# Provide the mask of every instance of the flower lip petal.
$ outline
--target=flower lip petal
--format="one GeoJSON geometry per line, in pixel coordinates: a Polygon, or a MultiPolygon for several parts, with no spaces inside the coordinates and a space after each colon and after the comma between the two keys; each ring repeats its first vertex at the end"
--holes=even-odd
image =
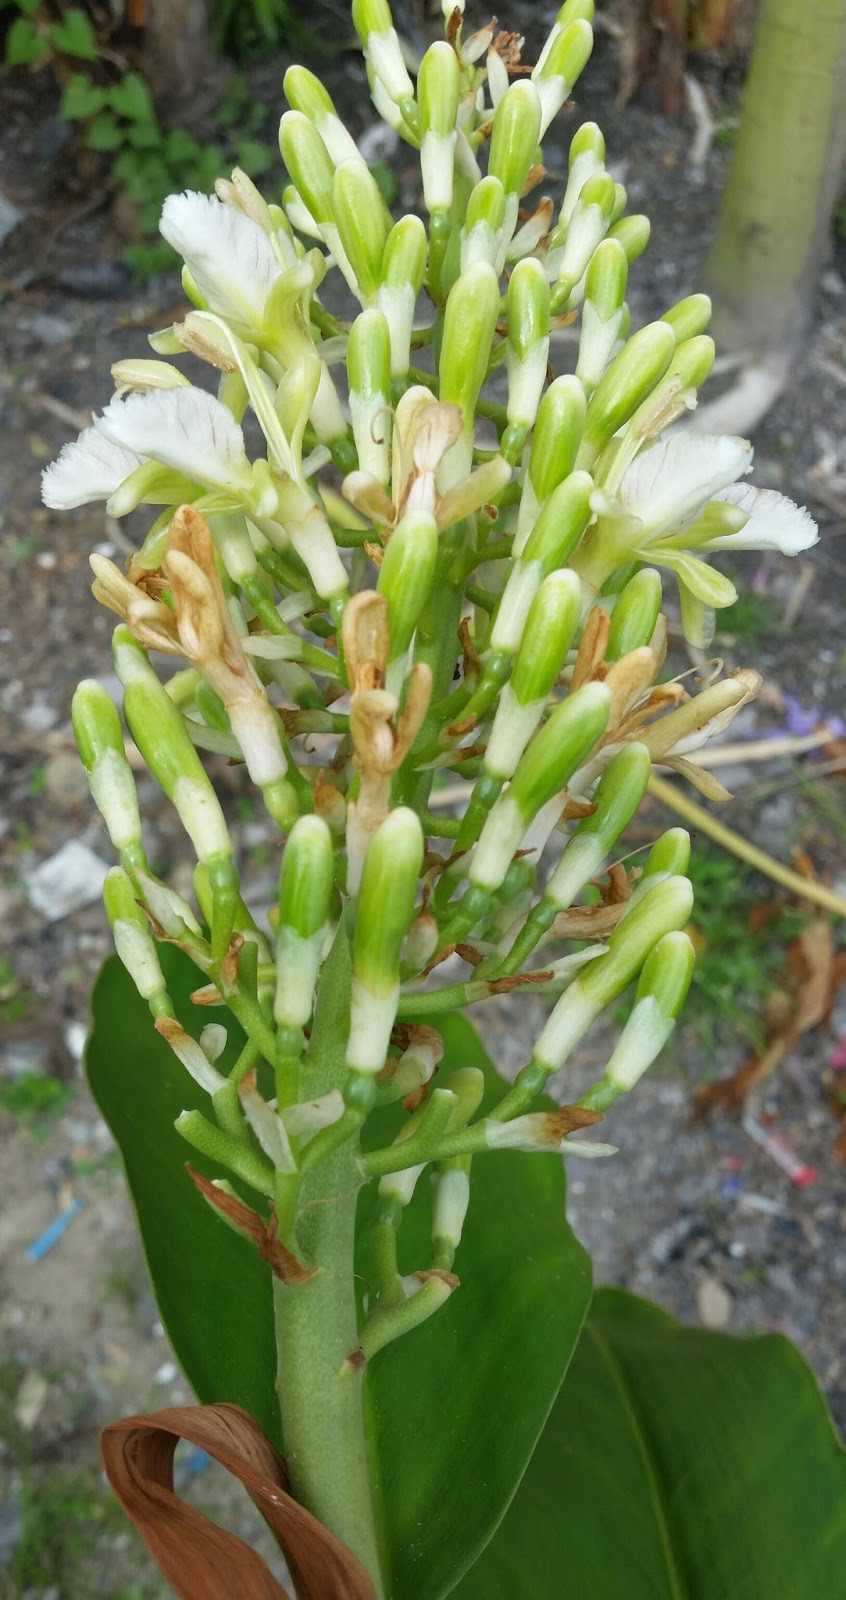
{"type": "Polygon", "coordinates": [[[193,482],[230,489],[234,486],[244,487],[249,475],[242,430],[227,407],[214,396],[199,388],[191,386],[130,395],[124,399],[113,399],[101,416],[95,419],[95,429],[112,443],[157,461],[182,473],[193,482]]]}
{"type": "Polygon", "coordinates": [[[201,295],[213,311],[253,326],[261,326],[268,292],[282,271],[269,236],[253,218],[211,196],[188,191],[168,196],[164,204],[159,226],[163,236],[183,258],[201,295]]]}
{"type": "Polygon", "coordinates": [[[52,509],[67,510],[101,499],[108,499],[141,464],[144,458],[133,450],[107,438],[95,427],[88,427],[80,434],[78,439],[63,446],[57,459],[46,468],[42,475],[42,502],[52,509]]]}
{"type": "Polygon", "coordinates": [[[637,456],[623,476],[619,496],[626,511],[640,519],[650,540],[666,532],[683,528],[697,517],[705,504],[751,468],[753,450],[749,442],[739,437],[698,434],[691,430],[682,430],[660,439],[637,456]]]}
{"type": "Polygon", "coordinates": [[[770,549],[791,556],[813,546],[819,539],[818,527],[808,511],[777,491],[756,487],[750,484],[733,483],[715,495],[715,499],[733,504],[748,514],[748,521],[739,532],[709,540],[709,550],[738,549],[770,549]]]}

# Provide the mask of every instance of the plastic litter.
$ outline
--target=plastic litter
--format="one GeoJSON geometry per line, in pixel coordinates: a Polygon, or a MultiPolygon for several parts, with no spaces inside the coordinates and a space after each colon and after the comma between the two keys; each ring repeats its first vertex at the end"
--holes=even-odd
{"type": "Polygon", "coordinates": [[[33,1263],[41,1261],[55,1246],[60,1240],[73,1220],[83,1208],[85,1203],[82,1198],[76,1197],[71,1202],[26,1249],[25,1254],[27,1260],[33,1263]]]}
{"type": "Polygon", "coordinates": [[[747,1114],[743,1117],[743,1128],[752,1140],[765,1151],[780,1169],[785,1172],[795,1186],[805,1187],[816,1182],[818,1178],[818,1172],[816,1168],[802,1161],[786,1137],[777,1130],[760,1119],[747,1114]]]}

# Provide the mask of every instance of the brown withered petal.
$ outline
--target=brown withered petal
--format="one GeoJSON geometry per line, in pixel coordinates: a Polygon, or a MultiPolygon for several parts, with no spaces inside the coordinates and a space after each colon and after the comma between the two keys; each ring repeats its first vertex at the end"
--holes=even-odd
{"type": "Polygon", "coordinates": [[[275,1213],[267,1224],[262,1217],[243,1202],[218,1187],[188,1163],[186,1167],[191,1179],[206,1201],[219,1211],[257,1246],[260,1257],[268,1263],[273,1274],[286,1284],[295,1285],[305,1283],[316,1275],[317,1269],[306,1265],[278,1239],[275,1213]]]}
{"type": "Polygon", "coordinates": [[[562,1138],[573,1132],[595,1125],[603,1120],[603,1113],[573,1105],[565,1105],[548,1114],[549,1124],[554,1124],[558,1139],[562,1138]]]}
{"type": "Polygon", "coordinates": [[[274,1577],[262,1559],[243,1540],[219,1527],[176,1495],[173,1486],[173,1457],[180,1438],[207,1452],[241,1482],[283,1548],[299,1600],[376,1600],[375,1587],[353,1553],[292,1497],[285,1463],[256,1421],[242,1408],[228,1404],[172,1408],[112,1423],[100,1434],[105,1473],[113,1490],[179,1600],[292,1600],[289,1592],[274,1577]]]}
{"type": "Polygon", "coordinates": [[[552,925],[551,935],[556,938],[585,939],[605,939],[613,930],[619,921],[624,909],[624,902],[615,904],[579,906],[571,908],[559,914],[552,925]]]}
{"type": "Polygon", "coordinates": [[[661,764],[683,776],[700,794],[712,801],[723,802],[732,799],[732,794],[712,771],[678,756],[667,756],[661,764]]]}
{"type": "Polygon", "coordinates": [[[570,683],[570,692],[574,691],[592,679],[599,664],[604,660],[610,632],[610,620],[608,614],[600,607],[593,607],[589,613],[577,654],[570,683]]]}
{"type": "Polygon", "coordinates": [[[496,995],[510,992],[515,989],[527,986],[543,984],[550,981],[554,976],[553,970],[543,970],[522,974],[510,975],[488,981],[488,988],[491,995],[496,995]]]}

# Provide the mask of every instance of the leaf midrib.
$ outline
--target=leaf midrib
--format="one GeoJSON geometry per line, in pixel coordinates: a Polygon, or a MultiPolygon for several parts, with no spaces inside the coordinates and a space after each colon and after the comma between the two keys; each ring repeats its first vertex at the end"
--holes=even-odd
{"type": "Polygon", "coordinates": [[[669,1513],[659,1479],[653,1467],[647,1443],[647,1433],[629,1387],[623,1367],[615,1355],[609,1341],[589,1318],[583,1336],[589,1334],[606,1364],[626,1418],[630,1423],[647,1487],[649,1500],[657,1529],[668,1582],[671,1600],[692,1600],[692,1594],[683,1577],[672,1533],[669,1513]]]}

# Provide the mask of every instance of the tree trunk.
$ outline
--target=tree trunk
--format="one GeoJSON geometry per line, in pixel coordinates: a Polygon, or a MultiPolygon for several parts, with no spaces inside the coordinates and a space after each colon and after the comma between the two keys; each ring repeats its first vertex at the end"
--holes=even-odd
{"type": "Polygon", "coordinates": [[[759,24],[742,106],[741,122],[707,267],[708,287],[715,302],[714,331],[719,345],[776,364],[795,348],[806,326],[819,269],[827,250],[832,209],[836,199],[846,143],[846,8],[842,0],[762,0],[759,24]]]}
{"type": "Polygon", "coordinates": [[[208,0],[146,0],[144,29],[143,70],[156,100],[166,106],[182,105],[185,121],[191,98],[197,93],[214,64],[210,38],[208,0]]]}

